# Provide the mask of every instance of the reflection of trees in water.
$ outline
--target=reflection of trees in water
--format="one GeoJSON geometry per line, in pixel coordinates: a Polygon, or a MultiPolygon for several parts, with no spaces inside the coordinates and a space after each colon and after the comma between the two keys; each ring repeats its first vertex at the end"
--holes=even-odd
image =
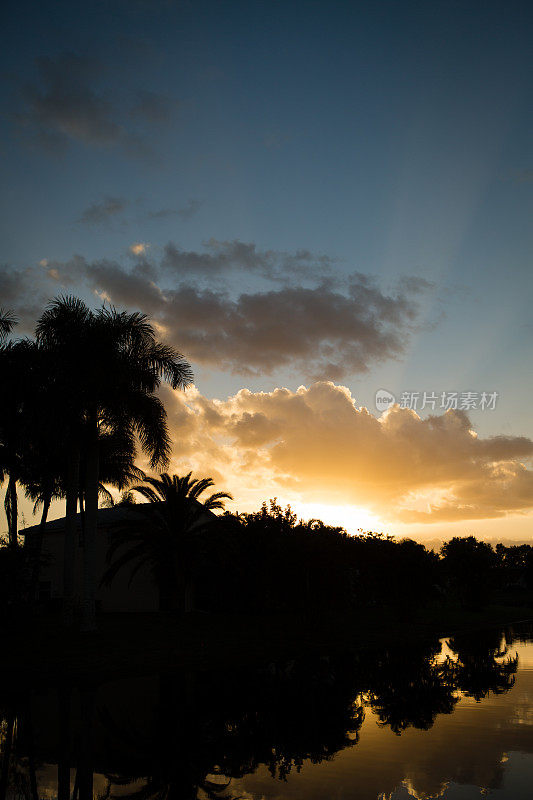
{"type": "Polygon", "coordinates": [[[368,697],[371,708],[377,715],[381,726],[388,726],[398,735],[407,728],[412,727],[424,730],[431,728],[438,714],[451,714],[458,699],[452,671],[448,662],[438,663],[435,658],[440,651],[440,644],[436,643],[415,651],[411,651],[407,654],[396,651],[384,655],[369,688],[368,697]]]}
{"type": "Polygon", "coordinates": [[[464,635],[455,636],[449,640],[449,647],[456,655],[456,659],[452,665],[454,680],[460,690],[467,696],[472,697],[479,701],[490,693],[500,694],[509,690],[515,684],[515,675],[518,665],[518,655],[509,653],[510,645],[506,644],[500,633],[488,631],[475,637],[464,635]]]}
{"type": "Polygon", "coordinates": [[[266,765],[272,776],[285,779],[294,767],[298,772],[306,760],[315,764],[329,759],[341,750],[356,743],[364,717],[364,712],[358,693],[354,690],[353,677],[342,663],[332,664],[327,658],[300,664],[292,662],[278,670],[272,665],[270,670],[248,682],[243,693],[242,677],[227,695],[225,705],[231,715],[226,724],[226,730],[231,733],[220,759],[220,767],[227,774],[235,776],[253,771],[261,764],[266,765]]]}
{"type": "MultiPolygon", "coordinates": [[[[94,768],[108,777],[105,799],[119,796],[133,800],[190,800],[199,794],[208,798],[231,797],[230,779],[246,776],[264,764],[274,778],[285,779],[293,769],[299,771],[305,763],[319,763],[357,743],[367,705],[377,715],[380,725],[389,727],[398,735],[410,727],[428,730],[439,714],[451,714],[461,693],[479,699],[490,693],[500,693],[512,688],[518,661],[501,642],[500,635],[456,636],[448,642],[454,657],[439,658],[440,644],[435,641],[395,650],[327,658],[313,658],[274,665],[262,670],[244,669],[230,672],[165,674],[155,678],[158,690],[142,714],[143,697],[140,693],[138,709],[132,708],[133,722],[127,719],[125,711],[97,689],[79,690],[77,719],[74,723],[71,708],[78,690],[70,696],[68,687],[58,691],[55,712],[56,741],[50,754],[57,764],[57,800],[69,800],[70,765],[76,766],[74,795],[80,800],[92,799],[94,768]],[[69,741],[77,744],[69,750],[69,741]]],[[[0,800],[5,800],[7,788],[14,789],[13,774],[8,778],[6,765],[24,764],[27,776],[20,797],[36,800],[35,765],[41,756],[33,731],[32,704],[28,702],[5,712],[0,800]]]]}
{"type": "Polygon", "coordinates": [[[362,706],[353,698],[351,683],[338,672],[333,673],[327,661],[321,660],[311,664],[289,664],[277,671],[273,664],[269,670],[213,676],[199,675],[194,683],[190,675],[177,681],[170,676],[159,676],[159,699],[151,731],[124,729],[107,713],[103,720],[110,743],[120,741],[123,750],[130,750],[131,771],[121,776],[110,776],[112,783],[122,787],[141,777],[145,778],[144,786],[126,795],[131,800],[196,797],[199,788],[205,796],[213,798],[223,791],[228,798],[228,780],[254,772],[262,764],[266,764],[273,777],[284,779],[295,767],[298,771],[305,761],[319,763],[355,742],[364,717],[362,706]],[[143,771],[143,766],[150,766],[150,772],[143,771]]]}
{"type": "Polygon", "coordinates": [[[31,700],[19,697],[19,702],[12,696],[4,708],[0,709],[0,741],[1,747],[0,766],[0,799],[5,800],[7,796],[15,800],[38,800],[36,772],[37,768],[33,732],[33,718],[31,700]],[[20,734],[20,725],[21,717],[24,721],[24,730],[26,745],[21,752],[15,745],[20,734]]]}

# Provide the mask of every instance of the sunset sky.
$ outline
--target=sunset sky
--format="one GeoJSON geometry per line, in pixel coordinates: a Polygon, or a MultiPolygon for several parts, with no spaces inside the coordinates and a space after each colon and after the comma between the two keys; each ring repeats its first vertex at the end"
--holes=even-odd
{"type": "Polygon", "coordinates": [[[237,499],[231,507],[249,511],[271,496],[292,504],[301,515],[343,525],[429,539],[464,534],[522,540],[533,537],[532,300],[533,98],[533,7],[529,1],[391,2],[140,0],[30,3],[9,1],[3,20],[2,74],[6,88],[2,118],[0,304],[18,312],[18,334],[29,334],[46,301],[59,293],[76,293],[94,306],[104,301],[148,313],[163,338],[180,349],[195,368],[195,386],[185,393],[163,390],[175,444],[171,471],[210,475],[237,499]],[[377,390],[390,391],[399,402],[382,414],[374,404],[377,390]],[[403,393],[419,393],[419,409],[399,406],[403,393]],[[440,399],[457,391],[458,408],[445,412],[440,399]],[[437,399],[420,409],[424,391],[437,399]],[[496,401],[479,409],[483,392],[496,401]]]}

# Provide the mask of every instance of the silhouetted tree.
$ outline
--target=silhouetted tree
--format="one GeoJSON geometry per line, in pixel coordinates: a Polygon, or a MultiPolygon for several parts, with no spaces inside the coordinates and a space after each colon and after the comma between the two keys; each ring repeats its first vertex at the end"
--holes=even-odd
{"type": "Polygon", "coordinates": [[[108,558],[109,566],[103,578],[104,585],[109,585],[118,571],[128,565],[132,567],[130,582],[140,569],[148,567],[159,590],[160,609],[166,611],[182,610],[189,612],[192,608],[193,577],[199,568],[205,534],[217,520],[210,512],[223,508],[223,499],[233,499],[227,492],[216,492],[203,501],[199,499],[204,492],[215,484],[211,478],[193,479],[191,473],[181,477],[164,473],[158,478],[146,478],[146,485],[134,486],[132,491],[139,493],[148,503],[134,505],[132,509],[139,518],[127,525],[115,535],[109,549],[108,558]]]}
{"type": "Polygon", "coordinates": [[[444,574],[453,593],[464,607],[478,607],[487,601],[490,591],[494,587],[496,580],[497,557],[493,549],[488,543],[479,541],[473,536],[463,538],[455,537],[441,547],[442,565],[444,574]]]}
{"type": "Polygon", "coordinates": [[[18,543],[18,506],[17,487],[19,483],[28,473],[32,465],[32,449],[36,438],[39,434],[39,426],[37,422],[37,409],[41,396],[42,380],[41,355],[35,343],[28,339],[6,342],[0,346],[0,373],[2,377],[2,390],[0,394],[0,480],[8,479],[4,504],[8,525],[9,543],[15,548],[18,543]]]}
{"type": "Polygon", "coordinates": [[[50,382],[54,384],[59,401],[58,413],[62,418],[65,434],[65,446],[63,471],[66,506],[63,563],[63,620],[66,625],[71,624],[74,606],[74,563],[76,543],[77,511],[80,486],[80,458],[82,431],[86,400],[85,384],[86,380],[85,373],[94,355],[90,345],[91,312],[84,302],[73,296],[58,297],[49,304],[37,322],[35,333],[37,342],[47,353],[50,363],[50,382]]]}
{"type": "MultiPolygon", "coordinates": [[[[54,300],[39,320],[36,331],[38,342],[59,355],[66,389],[70,388],[68,408],[74,439],[68,472],[70,477],[67,495],[67,539],[72,540],[72,520],[75,513],[79,492],[80,433],[83,427],[85,448],[85,526],[83,596],[83,629],[90,630],[95,627],[95,543],[100,475],[100,434],[102,430],[121,431],[137,435],[142,448],[150,457],[152,467],[166,465],[170,447],[164,406],[155,393],[164,379],[174,388],[185,387],[192,379],[191,367],[176,350],[157,341],[154,330],[145,314],[118,312],[113,308],[103,308],[93,313],[77,298],[68,297],[54,300]]],[[[70,550],[67,559],[71,562],[70,550]]]]}

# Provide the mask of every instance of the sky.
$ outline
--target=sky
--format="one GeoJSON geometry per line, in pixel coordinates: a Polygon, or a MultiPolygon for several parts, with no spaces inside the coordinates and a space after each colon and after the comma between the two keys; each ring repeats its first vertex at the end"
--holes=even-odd
{"type": "Polygon", "coordinates": [[[18,334],[29,334],[48,299],[63,293],[74,293],[96,307],[103,302],[148,313],[161,337],[181,350],[194,367],[195,385],[185,393],[163,390],[174,442],[171,471],[210,475],[236,498],[231,507],[249,511],[274,495],[304,515],[343,525],[426,539],[463,535],[530,540],[533,535],[532,321],[532,57],[533,11],[529,2],[334,2],[120,0],[40,3],[8,2],[3,13],[4,46],[0,55],[4,99],[2,114],[0,304],[18,312],[18,334]],[[390,406],[376,407],[376,393],[386,391],[390,406]]]}

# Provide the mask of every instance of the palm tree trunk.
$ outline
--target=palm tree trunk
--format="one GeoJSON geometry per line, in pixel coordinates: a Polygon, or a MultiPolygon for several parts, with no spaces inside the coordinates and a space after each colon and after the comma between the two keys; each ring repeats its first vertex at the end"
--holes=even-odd
{"type": "Polygon", "coordinates": [[[79,448],[75,442],[69,449],[67,464],[66,487],[66,508],[63,565],[63,624],[69,628],[73,623],[74,605],[74,579],[77,519],[77,504],[79,481],[79,448]]]}
{"type": "Polygon", "coordinates": [[[94,703],[93,692],[89,689],[80,689],[81,711],[81,727],[79,744],[80,752],[77,773],[77,777],[79,793],[79,800],[93,800],[93,760],[92,747],[93,707],[94,703]]]}
{"type": "Polygon", "coordinates": [[[6,733],[4,738],[3,753],[0,780],[0,800],[6,800],[7,790],[8,786],[9,774],[15,722],[15,716],[13,710],[10,708],[8,713],[6,733]]]}
{"type": "Polygon", "coordinates": [[[57,796],[58,800],[69,800],[70,796],[70,741],[71,737],[70,724],[70,686],[62,686],[59,690],[58,704],[59,714],[59,748],[57,770],[57,796]]]}
{"type": "Polygon", "coordinates": [[[84,491],[84,487],[80,487],[79,494],[79,502],[80,524],[80,544],[84,545],[83,544],[85,540],[85,514],[84,491]]]}
{"type": "Polygon", "coordinates": [[[30,583],[30,601],[37,600],[41,561],[42,547],[47,518],[51,502],[51,492],[47,491],[43,498],[43,506],[39,528],[32,547],[32,567],[30,583]]]}
{"type": "Polygon", "coordinates": [[[28,759],[28,769],[30,781],[30,789],[32,800],[39,800],[36,771],[35,748],[35,740],[33,718],[32,695],[30,693],[25,716],[25,732],[27,741],[28,759]]]}
{"type": "Polygon", "coordinates": [[[10,472],[7,486],[5,502],[5,507],[8,525],[8,533],[10,546],[17,547],[18,543],[18,503],[16,483],[16,478],[13,472],[10,472]]]}
{"type": "Polygon", "coordinates": [[[96,564],[96,541],[98,502],[99,472],[99,431],[96,410],[93,410],[88,421],[88,433],[85,494],[85,528],[83,572],[82,631],[91,631],[96,629],[95,606],[96,564]]]}

